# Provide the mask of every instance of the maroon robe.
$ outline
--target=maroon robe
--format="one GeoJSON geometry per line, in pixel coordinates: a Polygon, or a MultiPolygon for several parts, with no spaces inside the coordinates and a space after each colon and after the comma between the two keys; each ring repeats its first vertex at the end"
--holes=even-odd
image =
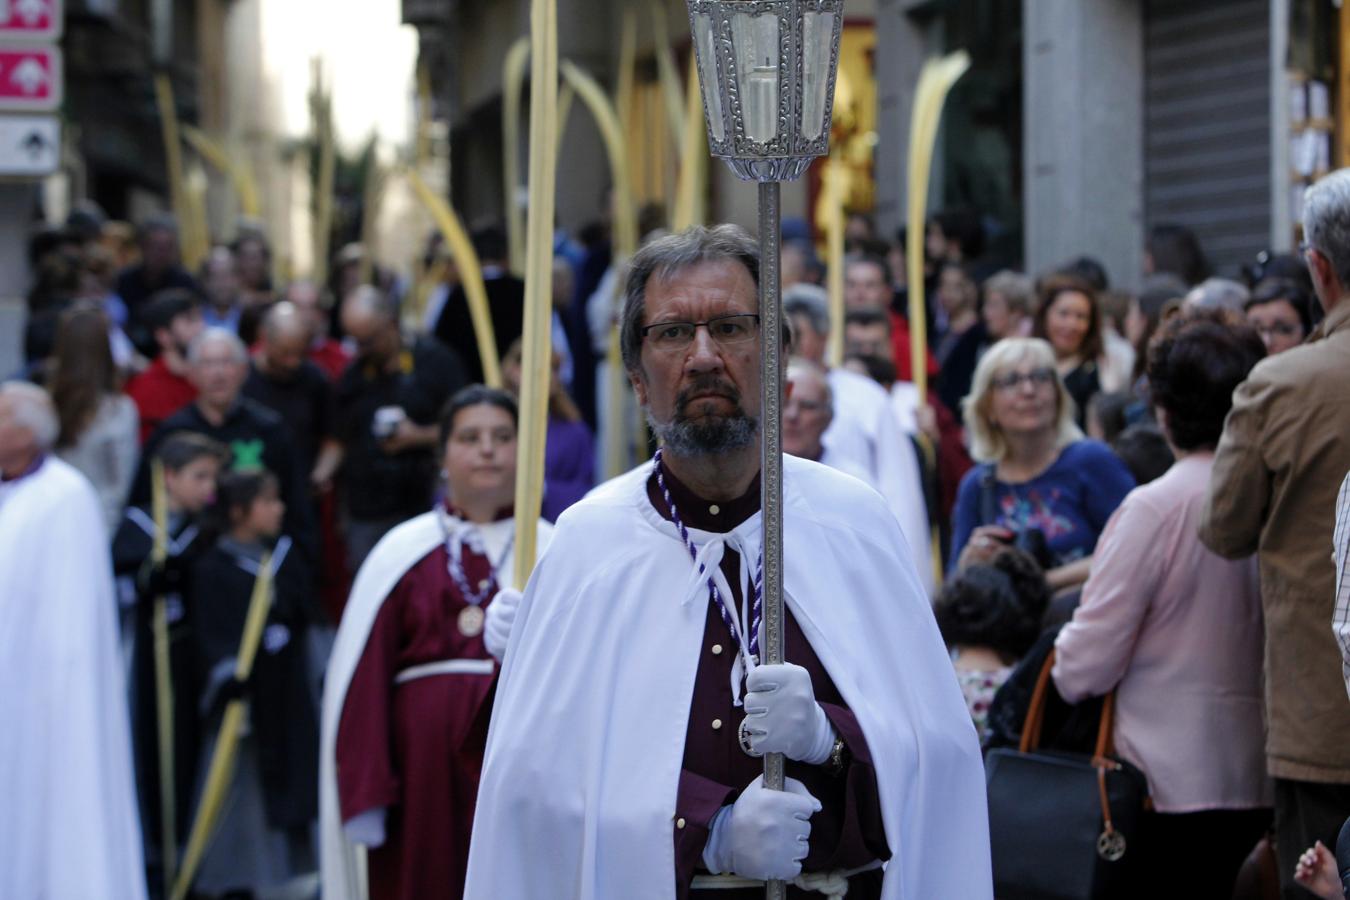
{"type": "MultiPolygon", "coordinates": [[[[448,659],[490,659],[481,635],[463,636],[456,620],[467,604],[448,572],[446,546],[438,546],[407,571],[381,607],[349,686],[339,724],[336,748],[336,775],[342,821],[368,810],[386,806],[386,842],[367,853],[370,900],[456,900],[463,895],[470,837],[496,675],[440,674],[395,684],[397,673],[410,667],[448,659]]],[[[491,577],[490,561],[464,544],[462,562],[469,585],[491,577]]]]}
{"type": "MultiPolygon", "coordinates": [[[[745,711],[733,705],[730,681],[736,646],[715,604],[709,598],[700,660],[696,674],[676,805],[675,842],[677,900],[692,896],[720,900],[761,900],[764,889],[689,891],[694,875],[706,873],[702,859],[711,821],[721,807],[734,802],[741,790],[763,772],[763,759],[746,755],[739,745],[738,730],[745,711]]],[[[784,607],[785,660],[808,670],[816,698],[846,745],[844,769],[834,772],[828,763],[817,766],[786,760],[786,775],[801,782],[824,807],[811,818],[810,848],[802,869],[807,872],[859,869],[875,860],[889,860],[875,772],[863,732],[790,612],[784,607]]],[[[690,527],[714,533],[727,533],[760,509],[760,483],[758,477],[741,498],[716,505],[699,498],[663,469],[665,480],[683,522],[690,527]]],[[[882,873],[879,869],[850,878],[849,900],[874,900],[881,895],[882,873]]],[[[728,546],[720,564],[740,608],[740,555],[728,546]]],[[[648,480],[648,497],[662,517],[672,518],[654,477],[648,480]]],[[[806,900],[820,895],[790,887],[786,895],[794,900],[806,900]]]]}

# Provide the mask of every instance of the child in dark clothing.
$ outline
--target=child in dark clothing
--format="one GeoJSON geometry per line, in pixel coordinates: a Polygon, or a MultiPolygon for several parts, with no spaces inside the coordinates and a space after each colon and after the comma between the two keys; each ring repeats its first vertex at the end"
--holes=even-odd
{"type": "Polygon", "coordinates": [[[165,542],[166,558],[162,564],[152,560],[156,526],[151,509],[128,506],[112,541],[112,555],[120,603],[124,660],[129,668],[128,679],[136,778],[150,883],[158,883],[162,841],[159,747],[153,624],[157,599],[164,599],[169,643],[169,667],[173,701],[175,808],[176,841],[185,836],[197,742],[195,699],[196,691],[189,644],[190,621],[185,572],[210,541],[201,534],[201,514],[214,498],[218,473],[229,453],[222,444],[198,434],[182,432],[167,437],[155,455],[163,467],[167,514],[165,542]]]}
{"type": "Polygon", "coordinates": [[[211,897],[249,890],[258,895],[295,888],[318,870],[313,827],[317,812],[317,710],[307,674],[306,631],[312,619],[304,558],[281,533],[285,505],[279,497],[277,478],[267,471],[234,472],[222,477],[216,508],[220,536],[193,566],[191,585],[194,605],[196,666],[203,685],[198,708],[204,735],[209,735],[197,769],[199,790],[208,770],[225,706],[239,696],[248,702],[247,722],[238,747],[237,765],[220,822],[194,882],[197,890],[211,897]],[[245,623],[254,592],[266,577],[268,614],[249,680],[237,684],[235,673],[245,623]]]}

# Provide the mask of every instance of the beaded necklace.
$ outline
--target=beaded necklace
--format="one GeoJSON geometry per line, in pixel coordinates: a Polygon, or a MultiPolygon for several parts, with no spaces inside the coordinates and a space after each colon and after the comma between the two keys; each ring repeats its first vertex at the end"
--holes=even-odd
{"type": "MultiPolygon", "coordinates": [[[[446,540],[447,570],[467,604],[472,607],[479,607],[497,591],[497,566],[481,544],[476,526],[469,524],[469,547],[476,552],[482,552],[489,564],[489,576],[480,583],[480,589],[474,590],[470,585],[462,564],[463,529],[456,529],[451,526],[449,515],[440,503],[435,508],[446,540]]],[[[514,539],[513,534],[508,540],[502,555],[502,559],[509,555],[514,539]]]]}

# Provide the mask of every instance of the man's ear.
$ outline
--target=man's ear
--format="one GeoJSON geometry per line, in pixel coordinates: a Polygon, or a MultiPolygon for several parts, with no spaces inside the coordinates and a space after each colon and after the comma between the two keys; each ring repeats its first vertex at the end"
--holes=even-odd
{"type": "Polygon", "coordinates": [[[1305,256],[1310,268],[1314,286],[1321,289],[1316,291],[1318,297],[1326,296],[1328,291],[1334,295],[1341,287],[1329,260],[1321,251],[1313,248],[1305,256]]]}
{"type": "Polygon", "coordinates": [[[645,379],[641,376],[640,371],[634,370],[628,370],[627,373],[628,378],[637,398],[638,403],[640,407],[646,407],[648,400],[645,379]]]}

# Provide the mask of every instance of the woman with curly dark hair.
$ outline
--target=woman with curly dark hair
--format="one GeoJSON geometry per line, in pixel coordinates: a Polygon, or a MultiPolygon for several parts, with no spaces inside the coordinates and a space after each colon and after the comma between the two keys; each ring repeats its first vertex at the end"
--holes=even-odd
{"type": "Polygon", "coordinates": [[[1263,623],[1254,559],[1227,561],[1205,548],[1197,534],[1217,445],[1233,393],[1265,351],[1255,330],[1218,311],[1187,313],[1167,323],[1149,345],[1147,371],[1157,418],[1177,460],[1162,477],[1129,493],[1101,535],[1079,607],[1057,638],[1053,677],[1060,694],[1070,703],[1116,691],[1116,713],[1113,736],[1116,753],[1146,773],[1153,805],[1131,845],[1138,882],[1129,896],[1229,896],[1239,865],[1270,823],[1271,790],[1265,767],[1262,687],[1263,623]]]}

